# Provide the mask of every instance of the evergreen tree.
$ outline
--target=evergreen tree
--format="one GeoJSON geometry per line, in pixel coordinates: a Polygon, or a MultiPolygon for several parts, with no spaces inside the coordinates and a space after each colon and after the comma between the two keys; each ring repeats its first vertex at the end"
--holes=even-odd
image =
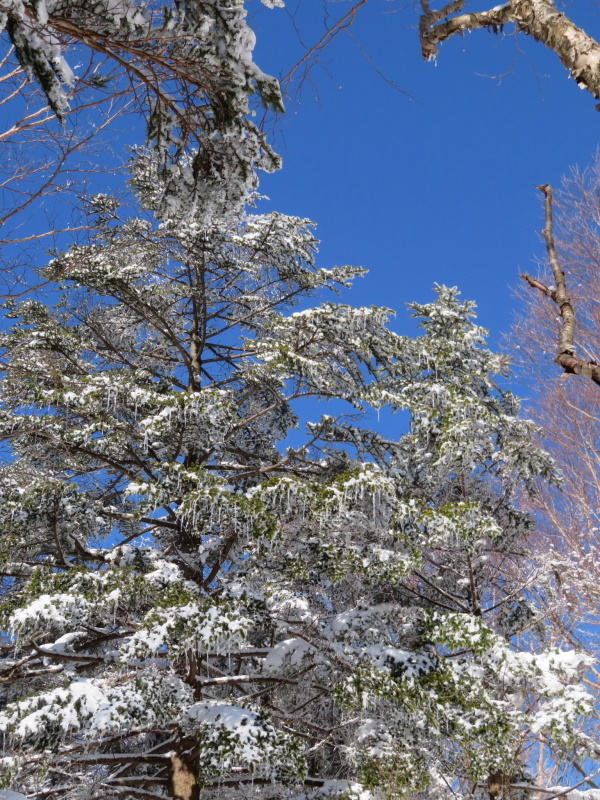
{"type": "Polygon", "coordinates": [[[311,222],[281,215],[207,218],[176,213],[159,224],[152,217],[165,190],[151,161],[141,161],[135,176],[143,207],[138,217],[122,221],[115,201],[97,196],[93,209],[101,228],[94,241],[57,257],[44,272],[58,283],[55,306],[29,300],[6,307],[13,327],[1,337],[5,374],[1,387],[0,433],[8,457],[0,475],[1,628],[5,631],[0,663],[5,757],[0,761],[4,786],[36,798],[259,798],[444,796],[500,796],[509,784],[527,784],[528,749],[543,735],[560,760],[595,752],[577,726],[591,707],[579,680],[586,663],[577,653],[516,647],[518,633],[536,645],[531,589],[521,578],[531,520],[516,507],[516,493],[553,474],[552,462],[532,442],[532,425],[518,417],[516,400],[491,380],[504,363],[489,351],[470,304],[453,289],[438,286],[436,302],[410,307],[424,330],[417,338],[398,336],[388,328],[389,310],[327,303],[305,308],[311,294],[346,287],[362,270],[349,267],[317,270],[311,222]],[[369,409],[408,410],[411,429],[393,442],[369,428],[369,409]],[[332,412],[298,430],[312,399],[332,401],[332,412]]]}

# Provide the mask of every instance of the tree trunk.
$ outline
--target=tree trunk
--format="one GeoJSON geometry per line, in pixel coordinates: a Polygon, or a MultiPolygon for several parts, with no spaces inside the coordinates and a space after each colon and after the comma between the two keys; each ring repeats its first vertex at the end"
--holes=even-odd
{"type": "Polygon", "coordinates": [[[168,794],[172,800],[199,800],[200,794],[200,789],[197,781],[196,768],[197,764],[196,760],[187,753],[181,752],[171,755],[171,763],[169,767],[168,794]]]}

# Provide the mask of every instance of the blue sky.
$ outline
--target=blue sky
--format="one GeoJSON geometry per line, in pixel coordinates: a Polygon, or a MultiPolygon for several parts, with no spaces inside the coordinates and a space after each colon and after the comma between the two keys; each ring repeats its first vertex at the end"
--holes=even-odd
{"type": "MultiPolygon", "coordinates": [[[[443,44],[437,66],[421,61],[417,29],[418,9],[399,0],[369,0],[350,31],[378,70],[405,89],[413,99],[396,91],[380,77],[351,36],[343,32],[326,51],[299,93],[287,100],[287,114],[278,122],[272,135],[284,160],[283,171],[263,179],[261,189],[270,199],[263,207],[310,218],[318,223],[321,266],[346,263],[369,267],[370,272],[345,299],[355,304],[383,304],[398,310],[397,330],[408,331],[403,305],[407,300],[430,300],[433,281],[457,286],[479,305],[481,324],[491,328],[494,344],[509,327],[515,304],[513,293],[520,271],[536,269],[534,259],[545,255],[538,231],[543,227],[541,196],[533,184],[550,183],[557,187],[574,164],[584,169],[596,152],[600,119],[593,97],[576,86],[554,54],[522,35],[494,35],[482,30],[443,44]],[[500,81],[484,76],[507,73],[500,81]]],[[[263,70],[282,76],[302,53],[290,19],[298,0],[287,0],[287,9],[258,9],[251,23],[257,34],[256,60],[263,70]]],[[[324,32],[321,0],[302,0],[297,19],[305,42],[315,43],[324,32]]],[[[591,35],[600,38],[600,6],[576,0],[564,10],[591,35]]],[[[331,10],[344,13],[350,3],[329,3],[331,10]]]]}

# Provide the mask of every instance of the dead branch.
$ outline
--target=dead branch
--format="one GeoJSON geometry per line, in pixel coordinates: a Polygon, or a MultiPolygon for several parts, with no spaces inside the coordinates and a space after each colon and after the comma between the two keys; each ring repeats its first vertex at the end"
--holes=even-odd
{"type": "Polygon", "coordinates": [[[562,321],[559,335],[558,350],[555,360],[563,368],[565,372],[579,375],[590,379],[600,386],[600,367],[595,360],[586,360],[577,356],[574,343],[575,333],[575,312],[571,301],[567,293],[565,273],[559,260],[554,240],[553,219],[553,192],[551,186],[543,185],[538,187],[545,197],[545,227],[542,232],[545,240],[549,263],[551,267],[556,288],[547,287],[540,281],[526,274],[521,276],[529,285],[549,297],[558,306],[562,321]]]}

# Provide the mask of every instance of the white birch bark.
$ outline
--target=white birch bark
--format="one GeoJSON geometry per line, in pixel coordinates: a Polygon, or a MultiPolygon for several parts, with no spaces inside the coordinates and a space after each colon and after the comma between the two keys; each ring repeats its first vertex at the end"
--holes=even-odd
{"type": "Polygon", "coordinates": [[[452,3],[437,11],[432,11],[427,0],[422,0],[423,13],[420,24],[420,33],[423,56],[426,60],[435,58],[438,52],[438,45],[455,35],[483,28],[492,29],[495,33],[505,25],[511,23],[516,25],[517,29],[554,51],[580,87],[588,90],[596,99],[600,99],[600,44],[564,14],[557,9],[552,0],[510,0],[487,11],[461,13],[465,6],[464,0],[452,3]]]}

